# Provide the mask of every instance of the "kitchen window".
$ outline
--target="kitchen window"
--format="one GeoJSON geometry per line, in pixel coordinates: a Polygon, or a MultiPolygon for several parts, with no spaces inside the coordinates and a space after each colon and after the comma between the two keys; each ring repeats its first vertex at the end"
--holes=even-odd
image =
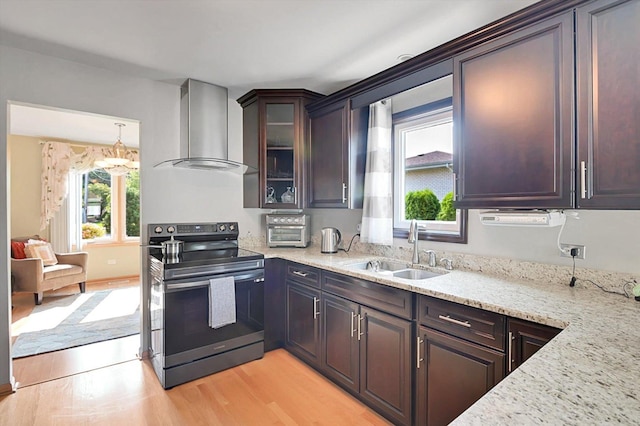
{"type": "Polygon", "coordinates": [[[451,97],[394,113],[393,118],[394,152],[394,237],[407,237],[411,219],[417,219],[421,229],[419,239],[439,241],[466,243],[466,211],[453,208],[454,183],[453,164],[453,126],[451,97]]]}

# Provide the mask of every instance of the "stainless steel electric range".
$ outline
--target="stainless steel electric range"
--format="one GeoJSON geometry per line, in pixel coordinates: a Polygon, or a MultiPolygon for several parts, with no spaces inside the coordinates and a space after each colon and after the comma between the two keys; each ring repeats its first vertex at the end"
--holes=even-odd
{"type": "Polygon", "coordinates": [[[264,352],[264,255],[238,248],[238,224],[234,222],[202,223],[153,224],[148,227],[151,327],[151,361],[157,376],[165,389],[262,357],[264,352]],[[210,326],[210,305],[216,297],[216,282],[223,277],[232,277],[235,284],[235,322],[215,329],[210,326]],[[170,255],[163,255],[163,242],[172,239],[182,241],[179,251],[172,250],[170,255]]]}

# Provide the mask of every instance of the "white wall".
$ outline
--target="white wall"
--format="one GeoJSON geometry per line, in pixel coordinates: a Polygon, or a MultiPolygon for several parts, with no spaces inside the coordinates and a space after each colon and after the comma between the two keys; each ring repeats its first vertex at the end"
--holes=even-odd
{"type": "MultiPolygon", "coordinates": [[[[0,241],[4,242],[0,247],[0,387],[8,384],[11,378],[9,336],[10,315],[9,260],[10,199],[9,195],[7,161],[7,101],[16,101],[134,119],[141,121],[141,142],[142,158],[141,187],[143,192],[147,184],[153,194],[160,191],[153,191],[153,172],[147,172],[149,162],[143,151],[153,152],[155,148],[170,145],[178,136],[178,109],[179,87],[173,85],[120,75],[112,72],[16,49],[0,46],[0,128],[0,166],[4,170],[0,174],[0,196],[8,202],[0,211],[0,241]]],[[[154,197],[146,197],[142,199],[141,211],[142,221],[145,221],[145,212],[174,208],[171,204],[154,197]]]]}
{"type": "MultiPolygon", "coordinates": [[[[568,218],[561,236],[561,242],[586,245],[586,260],[576,260],[576,266],[609,271],[626,272],[636,275],[640,273],[640,266],[638,262],[640,249],[640,229],[637,225],[640,220],[640,211],[588,211],[578,210],[580,219],[568,218]]],[[[498,257],[505,257],[528,261],[571,266],[571,259],[561,257],[557,248],[557,238],[560,231],[560,227],[535,229],[520,227],[493,227],[480,224],[477,210],[471,210],[469,216],[469,236],[467,245],[420,242],[425,248],[429,248],[498,257]]]]}
{"type": "MultiPolygon", "coordinates": [[[[601,211],[571,210],[578,213],[579,219],[568,218],[561,236],[562,243],[582,244],[586,246],[586,260],[576,260],[576,266],[607,271],[622,272],[636,275],[640,273],[640,211],[601,211]]],[[[419,241],[419,248],[424,249],[471,254],[493,257],[517,259],[527,261],[570,266],[573,260],[561,257],[557,248],[557,240],[560,228],[493,227],[480,224],[478,210],[469,211],[468,244],[460,244],[419,241]]],[[[312,216],[313,232],[317,237],[322,226],[335,226],[350,238],[356,231],[356,226],[360,222],[361,210],[346,212],[339,212],[327,210],[308,210],[312,216]]],[[[394,246],[410,246],[405,239],[394,239],[394,246]]]]}

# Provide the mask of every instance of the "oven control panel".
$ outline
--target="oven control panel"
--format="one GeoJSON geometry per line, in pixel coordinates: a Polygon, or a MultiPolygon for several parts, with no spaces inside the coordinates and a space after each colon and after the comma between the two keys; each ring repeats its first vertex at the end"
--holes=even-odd
{"type": "Polygon", "coordinates": [[[238,222],[221,222],[217,223],[192,223],[170,224],[153,224],[149,225],[149,237],[175,236],[182,235],[181,236],[214,234],[219,236],[222,235],[238,235],[238,222]]]}

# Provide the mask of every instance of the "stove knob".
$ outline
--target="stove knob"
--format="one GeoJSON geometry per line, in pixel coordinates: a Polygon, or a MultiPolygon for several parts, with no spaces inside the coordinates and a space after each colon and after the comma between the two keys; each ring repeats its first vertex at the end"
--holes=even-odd
{"type": "Polygon", "coordinates": [[[219,224],[219,232],[223,232],[226,231],[226,226],[225,224],[221,224],[220,226],[219,224]]]}
{"type": "Polygon", "coordinates": [[[175,228],[174,226],[171,226],[167,227],[167,232],[169,233],[173,233],[175,232],[175,228]]]}
{"type": "Polygon", "coordinates": [[[229,230],[231,231],[235,231],[236,227],[235,224],[229,224],[229,230]]]}
{"type": "Polygon", "coordinates": [[[154,232],[157,234],[161,233],[163,229],[161,226],[157,226],[154,228],[154,232]]]}
{"type": "Polygon", "coordinates": [[[287,218],[287,222],[291,223],[292,222],[292,218],[287,218]]]}

